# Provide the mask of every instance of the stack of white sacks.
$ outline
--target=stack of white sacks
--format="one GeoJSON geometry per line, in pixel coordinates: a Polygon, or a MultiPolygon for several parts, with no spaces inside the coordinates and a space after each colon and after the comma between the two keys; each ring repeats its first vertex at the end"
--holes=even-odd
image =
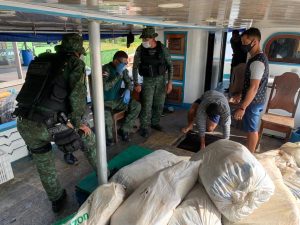
{"type": "Polygon", "coordinates": [[[300,225],[300,218],[296,200],[285,183],[280,171],[276,165],[275,156],[259,156],[257,160],[245,147],[238,143],[226,140],[221,140],[212,144],[189,159],[185,157],[180,157],[163,150],[159,150],[123,168],[112,177],[109,184],[103,185],[96,189],[79,210],[76,216],[66,224],[73,224],[80,218],[81,225],[219,225],[223,224],[228,225],[267,225],[300,225]]]}

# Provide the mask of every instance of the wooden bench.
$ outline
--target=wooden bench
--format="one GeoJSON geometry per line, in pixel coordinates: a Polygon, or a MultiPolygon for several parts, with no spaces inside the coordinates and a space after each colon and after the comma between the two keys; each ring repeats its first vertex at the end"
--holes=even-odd
{"type": "Polygon", "coordinates": [[[113,117],[113,132],[115,143],[118,143],[118,134],[117,130],[118,132],[117,122],[125,117],[125,111],[115,111],[117,112],[113,112],[112,119],[113,117]]]}

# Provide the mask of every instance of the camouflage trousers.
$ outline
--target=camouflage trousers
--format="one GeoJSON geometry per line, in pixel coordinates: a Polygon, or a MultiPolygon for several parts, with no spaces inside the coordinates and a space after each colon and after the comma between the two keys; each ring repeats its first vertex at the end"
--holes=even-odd
{"type": "Polygon", "coordinates": [[[166,81],[164,76],[158,76],[156,77],[144,77],[143,80],[142,91],[141,95],[142,103],[141,115],[140,116],[141,128],[148,128],[151,122],[151,125],[157,125],[159,124],[165,100],[166,92],[165,90],[166,86],[166,81]]]}
{"type": "Polygon", "coordinates": [[[133,99],[131,99],[131,100],[128,105],[127,105],[123,103],[123,99],[119,99],[113,101],[105,102],[105,118],[106,138],[108,139],[112,139],[113,137],[112,129],[113,127],[113,123],[112,112],[115,111],[126,111],[126,113],[124,121],[121,126],[121,130],[124,132],[130,132],[132,129],[134,125],[135,121],[138,117],[141,109],[141,107],[140,103],[133,99]]]}
{"type": "MultiPolygon", "coordinates": [[[[32,153],[33,159],[36,166],[43,186],[47,194],[50,201],[54,201],[60,198],[63,192],[63,189],[60,184],[57,174],[56,170],[55,165],[54,155],[52,151],[47,152],[38,154],[32,153]]],[[[23,119],[22,120],[18,119],[17,124],[17,128],[20,134],[24,140],[27,146],[31,149],[35,149],[44,146],[52,141],[52,138],[47,129],[45,124],[23,119]]],[[[84,153],[92,167],[96,170],[96,145],[94,132],[90,134],[92,135],[83,136],[82,139],[84,143],[85,147],[84,153]]]]}

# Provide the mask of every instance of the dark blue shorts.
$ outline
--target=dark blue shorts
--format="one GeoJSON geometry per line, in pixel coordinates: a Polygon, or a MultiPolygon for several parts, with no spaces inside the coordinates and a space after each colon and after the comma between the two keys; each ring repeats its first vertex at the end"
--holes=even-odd
{"type": "Polygon", "coordinates": [[[220,119],[220,116],[219,115],[215,115],[215,116],[208,117],[209,119],[210,120],[214,123],[218,124],[220,119]]]}
{"type": "Polygon", "coordinates": [[[247,132],[257,132],[259,128],[260,116],[261,112],[262,112],[264,107],[264,103],[254,104],[256,103],[251,103],[246,109],[245,113],[243,117],[243,130],[247,132]]]}

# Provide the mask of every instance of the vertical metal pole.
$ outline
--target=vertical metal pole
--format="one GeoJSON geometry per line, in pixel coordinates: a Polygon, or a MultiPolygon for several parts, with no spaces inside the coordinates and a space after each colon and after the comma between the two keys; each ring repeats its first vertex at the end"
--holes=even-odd
{"type": "Polygon", "coordinates": [[[18,75],[19,80],[20,79],[24,79],[22,69],[21,62],[19,54],[18,45],[17,47],[17,42],[12,42],[14,53],[15,57],[15,61],[18,75]]]}
{"type": "Polygon", "coordinates": [[[94,21],[90,21],[88,26],[89,32],[89,45],[91,50],[92,84],[92,93],[93,98],[92,101],[94,109],[94,123],[96,134],[97,158],[97,170],[98,180],[99,184],[107,183],[107,167],[106,144],[105,128],[104,97],[103,90],[102,71],[100,49],[100,26],[98,22],[94,21]]]}

